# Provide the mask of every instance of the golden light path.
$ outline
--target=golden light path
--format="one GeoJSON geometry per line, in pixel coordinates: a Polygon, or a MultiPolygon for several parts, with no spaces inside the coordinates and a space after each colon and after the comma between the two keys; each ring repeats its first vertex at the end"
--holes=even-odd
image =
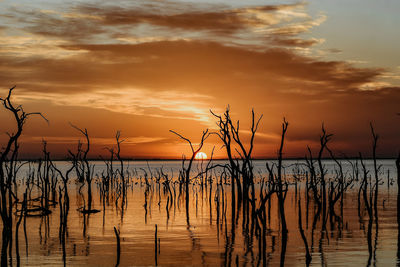
{"type": "Polygon", "coordinates": [[[203,160],[207,159],[207,157],[206,153],[202,152],[198,152],[195,157],[196,160],[203,160]]]}

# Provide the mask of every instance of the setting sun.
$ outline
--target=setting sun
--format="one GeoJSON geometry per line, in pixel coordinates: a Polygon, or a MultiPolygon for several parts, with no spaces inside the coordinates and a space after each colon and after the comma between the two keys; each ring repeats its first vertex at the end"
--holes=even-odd
{"type": "Polygon", "coordinates": [[[206,153],[202,152],[198,152],[195,157],[196,160],[203,160],[207,159],[207,157],[206,153]]]}

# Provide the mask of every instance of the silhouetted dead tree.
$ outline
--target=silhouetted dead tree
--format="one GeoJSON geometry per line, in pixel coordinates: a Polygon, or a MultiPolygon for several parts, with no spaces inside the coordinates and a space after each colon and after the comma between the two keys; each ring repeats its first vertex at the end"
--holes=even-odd
{"type": "Polygon", "coordinates": [[[242,208],[242,221],[243,233],[246,237],[246,253],[252,253],[252,242],[255,230],[259,237],[259,249],[260,253],[259,262],[261,261],[261,255],[263,255],[263,264],[265,264],[265,253],[263,253],[263,230],[260,226],[265,228],[267,215],[260,211],[265,209],[265,204],[270,198],[271,192],[274,192],[269,183],[268,188],[268,192],[260,203],[256,197],[255,180],[252,158],[255,136],[259,126],[262,116],[256,117],[253,109],[252,112],[249,142],[247,145],[242,141],[239,121],[233,122],[230,113],[229,105],[223,115],[218,115],[211,111],[210,112],[217,120],[217,131],[212,133],[218,136],[222,142],[225,149],[228,160],[228,164],[221,166],[223,170],[228,169],[231,180],[231,214],[232,218],[231,229],[231,238],[226,240],[231,244],[227,244],[227,251],[225,252],[227,264],[231,263],[231,258],[233,250],[231,249],[235,241],[235,230],[239,213],[236,215],[236,204],[238,211],[242,208]],[[238,198],[236,202],[236,192],[235,187],[237,188],[237,194],[238,198]],[[257,202],[261,204],[258,208],[257,202]]]}
{"type": "Polygon", "coordinates": [[[106,171],[106,177],[107,177],[112,181],[114,178],[114,171],[113,162],[115,154],[114,148],[106,148],[110,153],[110,157],[108,161],[105,161],[107,173],[106,171]]]}
{"type": "Polygon", "coordinates": [[[216,123],[218,128],[218,132],[214,132],[211,134],[216,134],[223,143],[223,147],[225,147],[228,159],[230,164],[230,168],[231,176],[234,178],[238,176],[238,166],[237,166],[235,161],[234,160],[232,148],[232,140],[230,126],[232,124],[230,116],[230,110],[229,106],[228,106],[225,112],[222,116],[216,114],[212,111],[210,110],[211,114],[217,118],[218,120],[216,123]]]}
{"type": "Polygon", "coordinates": [[[322,230],[326,230],[327,216],[327,201],[326,182],[326,171],[324,166],[322,162],[322,159],[325,148],[326,149],[327,145],[330,140],[332,136],[332,134],[327,134],[326,130],[325,129],[324,124],[322,124],[322,134],[320,137],[320,150],[319,150],[317,162],[318,162],[321,185],[322,205],[322,230]]]}
{"type": "Polygon", "coordinates": [[[281,250],[280,266],[284,266],[287,242],[287,238],[288,230],[287,226],[285,213],[285,209],[284,205],[288,189],[288,185],[286,181],[283,181],[282,172],[283,166],[282,168],[283,153],[284,143],[287,130],[289,124],[284,117],[282,125],[282,129],[281,140],[278,152],[278,163],[276,166],[277,172],[278,173],[274,174],[273,167],[269,167],[267,163],[267,167],[270,177],[273,177],[275,182],[277,185],[277,189],[276,193],[278,198],[278,205],[281,227],[282,227],[281,250]]]}
{"type": "Polygon", "coordinates": [[[241,202],[242,194],[241,186],[239,178],[239,168],[238,164],[234,159],[232,148],[232,139],[230,127],[232,124],[230,116],[230,110],[228,105],[225,112],[222,116],[216,114],[210,110],[211,114],[218,119],[216,123],[218,128],[217,132],[213,132],[212,134],[216,134],[223,143],[223,147],[225,147],[229,164],[227,167],[229,169],[231,180],[231,186],[232,208],[232,213],[236,212],[234,206],[236,201],[235,186],[235,182],[236,182],[238,193],[238,204],[241,202]]]}
{"type": "MultiPolygon", "coordinates": [[[[327,147],[326,147],[332,159],[336,164],[338,166],[338,170],[335,179],[331,180],[328,192],[328,196],[329,210],[331,218],[336,216],[334,208],[337,201],[341,199],[340,204],[341,212],[340,219],[343,215],[343,200],[344,194],[351,185],[352,185],[355,178],[352,176],[347,181],[343,169],[342,163],[336,158],[331,150],[327,147]]],[[[340,220],[340,224],[342,223],[340,220]]]]}
{"type": "Polygon", "coordinates": [[[309,186],[312,189],[314,202],[318,205],[318,210],[322,210],[322,200],[321,202],[322,197],[320,193],[319,188],[320,181],[317,177],[316,169],[314,164],[315,164],[310,147],[307,147],[308,152],[308,156],[305,157],[306,162],[310,178],[309,186]]]}
{"type": "Polygon", "coordinates": [[[176,135],[188,143],[190,146],[192,154],[189,160],[188,166],[186,167],[184,163],[185,161],[185,156],[183,156],[182,169],[184,175],[184,179],[186,192],[186,214],[188,227],[190,225],[189,220],[189,192],[190,174],[193,162],[197,154],[202,148],[206,139],[210,136],[209,135],[208,128],[205,132],[204,130],[203,133],[197,149],[194,148],[192,142],[187,138],[176,132],[172,130],[170,130],[170,132],[176,135]]]}
{"type": "Polygon", "coordinates": [[[283,159],[283,151],[286,134],[289,124],[284,117],[282,127],[281,139],[277,157],[278,162],[270,165],[267,161],[266,166],[268,173],[270,186],[276,187],[275,193],[276,193],[278,200],[278,207],[281,229],[282,236],[281,237],[281,251],[280,266],[284,266],[285,262],[286,249],[287,241],[288,231],[285,213],[285,207],[284,205],[288,190],[288,182],[284,179],[283,174],[283,167],[282,163],[283,159]]]}
{"type": "Polygon", "coordinates": [[[376,262],[376,254],[379,230],[378,207],[379,185],[380,184],[379,173],[382,166],[377,164],[377,158],[376,154],[377,144],[379,137],[375,132],[373,125],[370,122],[371,133],[373,138],[372,147],[372,151],[374,167],[375,188],[374,197],[374,209],[375,227],[374,248],[373,254],[374,262],[376,262]]]}
{"type": "Polygon", "coordinates": [[[121,150],[121,143],[125,141],[126,140],[121,140],[120,135],[120,131],[117,131],[115,138],[116,140],[116,144],[117,146],[115,154],[120,163],[120,170],[118,171],[119,173],[120,179],[122,183],[121,186],[122,193],[121,210],[121,216],[123,216],[123,212],[126,205],[127,197],[126,199],[127,182],[125,178],[124,172],[125,172],[123,159],[122,158],[120,154],[121,150]]]}
{"type": "Polygon", "coordinates": [[[231,180],[232,212],[232,217],[235,217],[235,204],[236,200],[235,183],[236,183],[238,194],[238,210],[240,203],[243,207],[243,225],[247,232],[251,220],[253,230],[256,217],[255,212],[256,209],[255,200],[254,176],[252,160],[252,154],[254,147],[254,141],[262,115],[256,120],[254,110],[252,110],[250,133],[250,140],[247,149],[241,138],[240,131],[240,125],[239,121],[233,122],[230,115],[229,105],[222,116],[218,115],[211,111],[211,113],[217,120],[216,125],[217,123],[218,131],[211,133],[217,135],[222,142],[227,154],[229,164],[226,165],[230,173],[231,180]],[[250,216],[250,208],[249,204],[251,204],[251,219],[250,216]],[[239,158],[235,157],[235,151],[239,158]],[[241,184],[240,178],[242,178],[242,182],[241,184]]]}
{"type": "Polygon", "coordinates": [[[372,137],[373,137],[372,148],[372,152],[374,168],[375,187],[374,200],[374,207],[375,221],[376,227],[378,224],[378,209],[377,204],[379,192],[379,184],[380,182],[379,177],[379,173],[381,166],[378,166],[377,162],[376,153],[377,144],[379,137],[380,136],[375,133],[372,123],[370,125],[372,137]]]}
{"type": "Polygon", "coordinates": [[[120,168],[119,172],[122,179],[123,181],[124,175],[124,166],[123,159],[122,159],[120,154],[121,150],[121,143],[125,141],[124,138],[122,141],[120,138],[120,131],[117,131],[115,138],[116,140],[117,148],[115,154],[117,158],[120,162],[120,168]]]}
{"type": "Polygon", "coordinates": [[[276,192],[278,199],[278,206],[281,226],[282,228],[282,234],[287,237],[288,230],[286,221],[284,204],[286,196],[288,189],[288,182],[284,181],[282,172],[283,168],[282,164],[283,158],[283,154],[284,142],[287,130],[289,124],[284,117],[282,125],[282,129],[281,140],[278,152],[278,158],[277,156],[278,164],[272,163],[271,167],[267,161],[266,166],[269,176],[269,181],[275,184],[277,188],[276,192]]]}
{"type": "Polygon", "coordinates": [[[113,164],[115,153],[115,148],[113,147],[109,148],[109,147],[104,148],[110,152],[110,156],[108,160],[103,160],[106,166],[106,171],[101,173],[101,179],[99,184],[100,194],[100,201],[102,202],[103,208],[103,226],[105,222],[105,209],[106,203],[109,204],[110,198],[110,192],[115,186],[116,180],[115,182],[116,175],[114,169],[114,164],[113,164]]]}
{"type": "Polygon", "coordinates": [[[284,118],[283,121],[282,126],[282,130],[281,141],[278,153],[278,154],[277,179],[278,190],[277,192],[279,209],[280,217],[281,218],[282,232],[285,236],[286,235],[288,231],[287,227],[285,214],[284,203],[286,196],[287,189],[287,185],[286,185],[285,191],[283,185],[282,172],[282,168],[283,150],[285,137],[289,123],[284,118]]]}
{"type": "MultiPolygon", "coordinates": [[[[202,148],[206,139],[209,137],[208,128],[205,132],[204,130],[203,133],[197,149],[194,148],[192,142],[187,138],[172,130],[170,130],[170,132],[176,135],[185,141],[189,143],[192,153],[192,154],[189,160],[188,166],[187,167],[183,166],[185,177],[185,182],[187,185],[190,181],[190,173],[192,166],[193,162],[195,158],[198,153],[202,148]]],[[[186,159],[185,157],[184,155],[184,159],[186,159]]]]}
{"type": "Polygon", "coordinates": [[[52,167],[59,175],[63,183],[63,188],[62,188],[65,193],[65,195],[69,200],[68,195],[68,184],[70,177],[71,172],[72,172],[75,167],[73,164],[70,167],[65,173],[65,174],[58,168],[54,165],[53,161],[50,161],[50,163],[52,167]]]}
{"type": "Polygon", "coordinates": [[[92,183],[94,172],[93,174],[94,165],[90,164],[88,158],[88,154],[90,150],[90,139],[86,128],[83,130],[72,124],[70,126],[78,131],[85,137],[86,141],[86,149],[82,151],[80,143],[78,143],[78,147],[77,154],[70,153],[73,157],[74,164],[77,171],[78,169],[77,174],[79,178],[84,178],[84,182],[86,182],[88,198],[87,199],[87,209],[85,205],[79,209],[83,213],[95,213],[100,211],[96,209],[92,209],[92,183]]]}
{"type": "Polygon", "coordinates": [[[269,217],[266,210],[266,203],[271,199],[272,195],[277,192],[275,183],[266,183],[262,180],[260,188],[259,203],[259,207],[255,209],[256,223],[256,228],[259,232],[258,236],[259,246],[259,263],[262,259],[263,266],[267,266],[267,254],[266,256],[267,246],[266,242],[267,234],[267,217],[269,217]]]}
{"type": "Polygon", "coordinates": [[[241,164],[240,172],[243,181],[242,186],[242,197],[245,201],[242,202],[243,208],[243,213],[244,225],[246,225],[246,232],[248,229],[248,225],[251,219],[252,226],[253,228],[255,216],[256,202],[254,183],[254,177],[252,159],[252,152],[254,148],[254,141],[255,135],[258,129],[259,124],[262,118],[262,114],[258,119],[255,119],[255,114],[253,109],[252,112],[252,121],[250,131],[251,135],[247,151],[240,137],[239,127],[240,125],[238,120],[236,123],[236,127],[232,122],[232,120],[229,120],[232,136],[239,149],[235,149],[240,156],[241,164]],[[248,216],[250,215],[248,202],[252,206],[251,218],[248,216]],[[251,188],[251,196],[250,198],[249,191],[251,188]]]}
{"type": "Polygon", "coordinates": [[[366,209],[368,213],[368,222],[367,239],[369,256],[368,259],[367,266],[370,266],[373,252],[372,249],[372,235],[373,213],[373,197],[374,185],[372,185],[371,181],[371,177],[369,176],[369,172],[366,167],[363,160],[361,153],[360,154],[360,161],[362,169],[363,174],[361,186],[362,187],[364,203],[366,209]]]}
{"type": "Polygon", "coordinates": [[[78,182],[83,183],[85,182],[85,166],[82,161],[82,144],[80,140],[78,140],[76,153],[74,153],[70,150],[68,150],[68,153],[70,157],[75,170],[76,175],[78,179],[78,182]]]}
{"type": "MultiPolygon", "coordinates": [[[[57,190],[57,186],[58,182],[56,173],[51,163],[50,154],[47,150],[47,142],[43,140],[43,158],[39,159],[37,173],[37,178],[35,184],[40,191],[41,192],[39,197],[40,201],[40,207],[35,206],[27,209],[27,214],[32,215],[36,214],[42,216],[47,215],[51,213],[50,206],[55,206],[57,202],[56,196],[57,190]],[[36,213],[39,212],[39,214],[36,213]]],[[[30,201],[35,201],[35,199],[30,199],[30,201]]]]}
{"type": "MultiPolygon", "coordinates": [[[[20,105],[14,106],[11,100],[12,93],[15,87],[15,86],[9,89],[7,97],[0,99],[5,109],[11,113],[16,123],[16,131],[13,133],[7,133],[9,138],[4,148],[0,153],[0,182],[1,204],[0,211],[3,224],[2,239],[2,246],[1,265],[6,267],[8,263],[7,254],[7,250],[8,248],[10,262],[12,262],[12,244],[13,214],[13,203],[17,196],[13,193],[12,182],[16,179],[9,174],[17,174],[14,172],[5,173],[6,165],[14,166],[17,159],[18,149],[19,148],[18,141],[22,133],[24,125],[29,117],[33,115],[38,115],[47,121],[47,119],[40,113],[36,112],[30,113],[26,113],[20,105]]],[[[12,166],[9,170],[14,169],[12,166]]]]}
{"type": "Polygon", "coordinates": [[[241,168],[241,173],[243,177],[243,184],[248,185],[253,184],[253,178],[254,178],[252,162],[251,163],[252,157],[251,157],[254,147],[254,139],[260,122],[262,118],[262,114],[256,121],[254,110],[252,110],[252,123],[250,129],[251,133],[248,151],[244,146],[243,142],[241,140],[239,132],[239,121],[236,122],[236,126],[233,125],[232,120],[229,120],[230,128],[233,138],[237,145],[239,146],[240,150],[236,149],[236,151],[239,155],[242,161],[241,168]]]}
{"type": "MultiPolygon", "coordinates": [[[[206,186],[208,182],[212,182],[212,174],[209,174],[210,172],[216,168],[220,167],[223,168],[223,173],[225,170],[226,165],[215,164],[214,166],[213,161],[213,159],[215,147],[213,147],[211,154],[204,169],[203,168],[203,161],[205,160],[201,160],[201,169],[196,176],[193,177],[193,179],[197,179],[200,178],[200,183],[201,187],[206,186]]],[[[226,181],[226,176],[225,178],[225,183],[226,181]]]]}

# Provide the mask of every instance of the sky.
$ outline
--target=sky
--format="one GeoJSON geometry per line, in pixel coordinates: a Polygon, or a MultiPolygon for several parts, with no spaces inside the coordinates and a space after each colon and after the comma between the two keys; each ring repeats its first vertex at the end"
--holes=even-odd
{"type": "MultiPolygon", "coordinates": [[[[37,116],[29,118],[20,141],[20,157],[35,158],[41,155],[42,140],[46,141],[53,157],[64,159],[82,137],[70,124],[87,129],[92,143],[90,157],[106,156],[109,148],[115,146],[115,134],[119,130],[123,140],[121,155],[126,158],[155,159],[179,158],[184,154],[189,155],[189,145],[168,130],[173,130],[191,139],[195,145],[199,142],[203,130],[216,131],[216,120],[209,110],[221,115],[229,105],[233,120],[239,120],[242,138],[247,143],[250,135],[251,109],[258,116],[263,115],[255,141],[254,158],[271,158],[276,156],[281,134],[281,125],[284,117],[289,122],[284,157],[304,157],[308,145],[314,151],[318,150],[322,123],[333,136],[330,146],[338,156],[371,155],[371,143],[370,122],[379,135],[378,152],[379,157],[395,157],[399,150],[400,118],[398,105],[400,98],[400,37],[398,33],[400,2],[396,0],[376,1],[371,0],[249,1],[164,1],[160,0],[138,1],[20,1],[2,0],[0,4],[0,95],[5,97],[9,88],[16,85],[12,101],[22,105],[27,112],[40,112],[48,119],[49,123],[37,116]]],[[[8,132],[16,131],[11,115],[3,109],[0,113],[0,142],[5,145],[8,132]]],[[[224,149],[214,134],[206,140],[203,152],[210,155],[214,146],[216,158],[225,158],[224,149]]]]}

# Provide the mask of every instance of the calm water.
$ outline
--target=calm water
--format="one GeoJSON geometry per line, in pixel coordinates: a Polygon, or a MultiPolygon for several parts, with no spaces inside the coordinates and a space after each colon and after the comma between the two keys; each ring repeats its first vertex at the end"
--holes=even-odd
{"type": "MultiPolygon", "coordinates": [[[[135,161],[129,163],[129,171],[133,182],[128,191],[126,208],[122,210],[111,196],[104,208],[100,200],[98,181],[93,182],[94,208],[99,209],[100,213],[84,215],[76,210],[84,204],[78,192],[79,185],[73,180],[69,185],[70,205],[66,246],[66,263],[70,266],[114,266],[116,262],[116,239],[113,228],[120,229],[121,245],[120,266],[148,266],[155,265],[155,225],[158,225],[159,251],[157,258],[159,266],[217,266],[226,265],[255,266],[260,263],[258,257],[258,239],[244,231],[242,210],[237,209],[232,219],[230,184],[219,186],[214,182],[212,186],[202,187],[197,183],[190,185],[189,226],[186,219],[184,193],[178,198],[178,189],[179,185],[175,185],[175,198],[171,203],[163,189],[163,185],[157,185],[153,180],[151,189],[145,194],[146,187],[143,178],[145,170],[156,176],[157,170],[162,166],[165,173],[176,177],[181,167],[181,161],[155,161],[145,162],[135,161]],[[166,210],[167,203],[172,207],[166,210]],[[147,213],[144,206],[147,202],[147,213]]],[[[285,261],[286,266],[305,266],[305,250],[298,226],[298,199],[301,198],[302,208],[303,226],[312,254],[311,266],[366,266],[368,259],[367,234],[368,216],[365,210],[358,216],[357,204],[358,183],[346,192],[342,212],[337,204],[337,215],[343,214],[340,227],[339,222],[328,222],[327,233],[321,234],[321,218],[316,223],[315,231],[311,229],[316,210],[311,197],[307,209],[303,183],[296,193],[294,185],[290,186],[285,203],[289,233],[285,261]]],[[[381,176],[382,180],[378,202],[378,233],[373,225],[372,234],[376,266],[395,266],[397,249],[397,187],[394,160],[382,160],[381,176]],[[389,174],[389,188],[387,183],[389,174]]],[[[59,237],[59,209],[57,205],[49,217],[28,217],[26,221],[28,246],[26,246],[23,227],[19,231],[19,241],[21,265],[28,266],[63,266],[62,247],[59,237]]],[[[267,253],[267,263],[271,266],[279,265],[281,254],[281,236],[277,201],[274,196],[271,200],[270,218],[268,222],[267,253]]],[[[254,161],[256,173],[259,177],[267,175],[264,161],[254,161]]],[[[295,171],[295,161],[285,161],[285,172],[288,177],[295,171]]],[[[324,161],[329,174],[335,173],[335,165],[333,161],[324,161]]],[[[96,166],[94,171],[99,174],[106,169],[103,162],[93,162],[96,166]]],[[[344,163],[344,172],[351,175],[350,164],[344,163]]],[[[69,163],[63,162],[55,162],[62,169],[66,169],[69,163]]],[[[27,170],[27,165],[20,170],[21,182],[27,170]]],[[[367,160],[367,167],[372,168],[372,162],[367,160]]],[[[196,165],[195,171],[200,170],[202,166],[196,165]]]]}

